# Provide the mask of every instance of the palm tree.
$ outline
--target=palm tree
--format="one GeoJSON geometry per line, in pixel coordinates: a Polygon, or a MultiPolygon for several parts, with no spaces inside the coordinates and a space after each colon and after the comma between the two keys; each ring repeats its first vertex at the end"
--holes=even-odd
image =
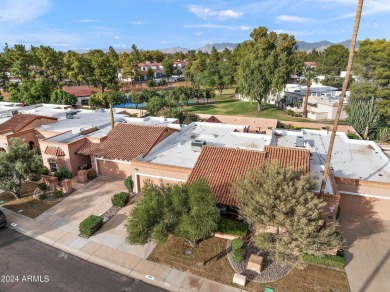
{"type": "Polygon", "coordinates": [[[330,142],[328,149],[324,171],[320,191],[321,197],[324,193],[330,165],[331,156],[333,149],[335,138],[340,117],[344,100],[345,94],[347,89],[351,74],[354,55],[355,48],[359,27],[363,5],[364,0],[359,0],[358,2],[355,19],[352,37],[349,50],[349,57],[346,74],[343,85],[341,94],[338,102],[338,106],[330,142]]]}
{"type": "Polygon", "coordinates": [[[303,117],[306,118],[307,118],[307,112],[308,98],[311,86],[313,81],[317,81],[316,75],[313,69],[311,68],[307,68],[303,76],[304,78],[304,83],[306,86],[306,91],[304,100],[303,117]]]}

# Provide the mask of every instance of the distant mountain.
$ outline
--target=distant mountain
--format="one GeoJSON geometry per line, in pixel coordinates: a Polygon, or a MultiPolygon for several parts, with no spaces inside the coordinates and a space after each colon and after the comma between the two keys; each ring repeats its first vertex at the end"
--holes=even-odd
{"type": "Polygon", "coordinates": [[[177,52],[181,52],[186,53],[191,49],[183,48],[178,46],[176,47],[163,49],[159,50],[163,53],[168,54],[172,54],[177,52]]]}
{"type": "Polygon", "coordinates": [[[214,47],[218,50],[216,51],[222,51],[226,48],[227,48],[232,51],[240,44],[238,43],[233,43],[226,42],[222,43],[217,43],[207,44],[197,49],[198,50],[205,52],[211,52],[213,47],[214,47]]]}
{"type": "MultiPolygon", "coordinates": [[[[348,49],[349,49],[350,44],[351,40],[347,40],[342,42],[337,43],[333,43],[329,41],[323,40],[325,41],[315,42],[311,43],[303,41],[299,41],[297,42],[298,48],[298,50],[307,51],[309,52],[315,49],[318,51],[322,51],[324,50],[331,45],[339,44],[342,45],[348,49]]],[[[359,45],[359,41],[357,41],[356,47],[357,49],[359,45]]]]}

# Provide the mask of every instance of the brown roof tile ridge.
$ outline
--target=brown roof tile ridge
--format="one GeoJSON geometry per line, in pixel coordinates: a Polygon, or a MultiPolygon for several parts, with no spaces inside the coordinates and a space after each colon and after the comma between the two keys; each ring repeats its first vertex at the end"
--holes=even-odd
{"type": "Polygon", "coordinates": [[[279,146],[265,145],[264,147],[264,151],[269,152],[267,149],[281,149],[294,151],[299,152],[299,151],[304,152],[310,154],[310,150],[309,149],[301,148],[288,147],[284,146],[279,146]]]}
{"type": "Polygon", "coordinates": [[[145,166],[149,168],[158,169],[171,170],[176,171],[174,170],[180,171],[192,172],[192,168],[183,167],[179,166],[168,165],[155,163],[144,161],[142,161],[134,159],[132,162],[134,166],[145,166]]]}

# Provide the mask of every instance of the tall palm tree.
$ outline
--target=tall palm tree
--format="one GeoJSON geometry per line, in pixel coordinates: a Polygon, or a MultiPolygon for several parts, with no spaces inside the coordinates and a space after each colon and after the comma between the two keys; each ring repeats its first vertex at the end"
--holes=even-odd
{"type": "Polygon", "coordinates": [[[312,84],[312,82],[317,80],[316,75],[313,69],[311,68],[307,68],[303,76],[304,83],[306,86],[306,91],[304,100],[303,117],[306,118],[307,118],[307,110],[309,91],[310,93],[310,88],[312,84]]]}
{"type": "Polygon", "coordinates": [[[324,193],[330,165],[331,157],[338,125],[339,123],[341,113],[345,95],[347,89],[351,74],[354,55],[355,48],[359,27],[363,5],[364,0],[359,0],[358,2],[355,19],[353,31],[349,51],[349,57],[346,74],[343,85],[341,94],[338,102],[338,106],[330,142],[328,149],[324,171],[320,191],[321,197],[324,193]]]}

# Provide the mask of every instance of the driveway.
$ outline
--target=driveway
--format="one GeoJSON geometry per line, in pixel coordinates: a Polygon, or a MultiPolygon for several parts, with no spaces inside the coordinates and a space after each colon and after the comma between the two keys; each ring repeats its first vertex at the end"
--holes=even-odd
{"type": "Polygon", "coordinates": [[[353,292],[378,291],[390,291],[390,221],[342,214],[340,221],[344,238],[346,239],[346,244],[347,250],[345,255],[346,265],[345,269],[351,290],[353,292]]]}
{"type": "MultiPolygon", "coordinates": [[[[101,215],[107,211],[112,205],[111,200],[112,195],[122,191],[127,191],[122,180],[101,176],[99,176],[92,181],[88,183],[36,218],[36,221],[48,224],[73,234],[78,235],[79,231],[78,227],[81,222],[90,215],[101,215]]],[[[143,246],[133,245],[127,244],[125,240],[127,236],[125,226],[126,221],[129,212],[133,206],[141,197],[137,195],[123,208],[102,227],[96,234],[88,239],[108,246],[140,257],[147,258],[156,245],[151,243],[143,246]]]]}

